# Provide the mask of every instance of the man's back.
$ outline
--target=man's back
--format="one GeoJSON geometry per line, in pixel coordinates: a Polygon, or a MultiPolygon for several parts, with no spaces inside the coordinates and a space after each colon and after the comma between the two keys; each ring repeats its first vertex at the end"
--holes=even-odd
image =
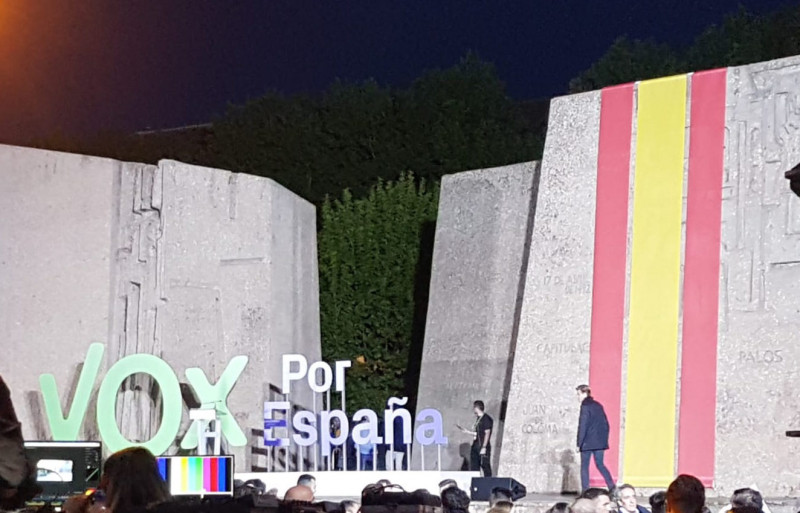
{"type": "Polygon", "coordinates": [[[590,397],[588,397],[582,401],[581,406],[578,437],[578,446],[580,450],[585,451],[604,450],[608,449],[609,426],[607,417],[601,404],[590,397]]]}

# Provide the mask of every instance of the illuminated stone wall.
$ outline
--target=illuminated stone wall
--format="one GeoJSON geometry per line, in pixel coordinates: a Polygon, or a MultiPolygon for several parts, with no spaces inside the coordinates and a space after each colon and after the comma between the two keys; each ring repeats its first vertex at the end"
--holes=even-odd
{"type": "MultiPolygon", "coordinates": [[[[451,443],[442,450],[442,469],[461,470],[472,439],[455,428],[456,423],[471,428],[474,422],[472,404],[474,400],[483,400],[496,423],[496,434],[493,439],[495,467],[502,448],[502,412],[508,391],[514,337],[518,323],[527,248],[532,225],[538,175],[538,162],[532,162],[499,168],[465,172],[443,177],[436,232],[429,303],[417,409],[432,407],[442,411],[445,433],[451,443]]],[[[432,447],[425,453],[425,469],[435,469],[438,452],[432,447]]],[[[421,452],[419,447],[414,451],[413,468],[420,468],[421,452]]]]}
{"type": "Polygon", "coordinates": [[[574,389],[578,382],[586,381],[589,359],[594,221],[594,200],[599,114],[599,93],[589,93],[551,102],[549,130],[543,157],[535,217],[510,389],[499,471],[520,481],[530,490],[547,491],[576,490],[579,486],[574,448],[577,411],[574,389]]]}
{"type": "MultiPolygon", "coordinates": [[[[302,353],[312,361],[320,358],[315,208],[269,179],[166,161],[153,166],[13,147],[0,147],[0,202],[7,215],[0,217],[0,255],[4,278],[0,285],[2,349],[0,371],[11,388],[27,439],[47,439],[50,435],[39,392],[38,374],[54,373],[64,408],[67,412],[81,363],[91,342],[105,342],[108,365],[127,355],[143,352],[160,356],[174,368],[182,384],[187,382],[183,372],[189,367],[201,367],[213,384],[234,355],[247,355],[250,361],[228,399],[228,405],[248,439],[248,447],[228,448],[236,457],[238,470],[274,467],[262,445],[263,402],[276,396],[280,381],[282,353],[302,353]]],[[[147,375],[138,375],[122,385],[116,414],[122,432],[130,440],[148,440],[159,426],[160,402],[147,375]]],[[[98,439],[93,402],[81,428],[81,438],[98,439]]],[[[301,407],[311,408],[311,393],[302,386],[293,400],[301,407]]],[[[182,387],[188,405],[195,399],[189,387],[182,387]]],[[[189,425],[188,414],[184,412],[183,432],[189,425]]]]}
{"type": "Polygon", "coordinates": [[[797,363],[800,359],[800,202],[790,191],[782,174],[800,161],[800,57],[646,82],[553,100],[541,175],[520,326],[516,347],[499,470],[539,492],[575,491],[579,485],[579,461],[574,451],[579,407],[573,388],[588,381],[610,416],[612,428],[611,448],[606,455],[615,478],[642,487],[663,488],[678,472],[698,475],[720,495],[729,495],[735,488],[757,484],[767,497],[798,494],[794,457],[799,441],[785,437],[785,430],[800,428],[797,363]]]}

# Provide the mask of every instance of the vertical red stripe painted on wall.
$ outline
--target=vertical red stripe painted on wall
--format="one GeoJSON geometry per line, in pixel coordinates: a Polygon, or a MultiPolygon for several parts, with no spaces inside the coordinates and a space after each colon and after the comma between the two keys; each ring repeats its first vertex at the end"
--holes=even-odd
{"type": "Polygon", "coordinates": [[[713,485],[715,456],[716,414],[716,395],[721,219],[722,182],[723,178],[726,86],[726,69],[693,74],[691,88],[690,135],[683,300],[683,320],[681,382],[678,443],[678,473],[694,474],[707,486],[713,485]]]}
{"type": "MultiPolygon", "coordinates": [[[[627,259],[628,208],[634,84],[605,88],[601,94],[601,106],[597,176],[593,280],[589,382],[596,398],[604,405],[610,424],[609,450],[606,454],[606,463],[615,478],[619,475],[619,461],[622,371],[627,259]]],[[[591,481],[595,485],[606,485],[593,467],[591,481]]]]}

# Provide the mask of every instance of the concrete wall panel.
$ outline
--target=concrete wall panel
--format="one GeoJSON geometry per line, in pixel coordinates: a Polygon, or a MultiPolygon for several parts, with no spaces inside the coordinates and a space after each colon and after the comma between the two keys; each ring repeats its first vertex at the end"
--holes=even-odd
{"type": "MultiPolygon", "coordinates": [[[[111,263],[114,259],[111,241],[116,215],[115,195],[121,164],[112,160],[0,145],[0,301],[0,371],[12,390],[13,399],[27,439],[41,439],[49,435],[38,383],[39,373],[48,372],[55,374],[62,400],[62,409],[67,410],[89,342],[104,342],[109,336],[111,263]]],[[[85,422],[81,433],[88,438],[97,438],[94,422],[85,422]]]]}
{"type": "Polygon", "coordinates": [[[574,448],[578,407],[574,390],[576,385],[587,380],[589,357],[596,175],[600,104],[600,92],[595,92],[552,100],[548,131],[543,160],[518,339],[516,345],[499,471],[501,475],[512,476],[527,486],[529,490],[548,491],[574,490],[579,488],[579,474],[574,448]]]}
{"type": "MultiPolygon", "coordinates": [[[[281,354],[301,353],[311,360],[320,360],[320,347],[315,207],[268,179],[166,161],[155,166],[11,147],[0,147],[0,200],[5,214],[0,221],[0,260],[4,269],[0,293],[3,356],[0,370],[11,387],[27,438],[46,439],[51,435],[41,408],[38,374],[52,372],[57,378],[63,403],[70,401],[79,368],[90,342],[105,342],[107,366],[127,355],[144,352],[160,356],[172,366],[183,384],[185,368],[200,367],[214,384],[235,355],[248,355],[249,363],[227,402],[249,441],[249,446],[233,449],[238,469],[273,468],[275,463],[262,447],[263,402],[274,398],[281,379],[281,354]]],[[[148,441],[159,427],[161,403],[147,375],[135,375],[121,386],[116,413],[123,434],[131,441],[148,441]]],[[[293,398],[299,407],[311,408],[311,392],[301,385],[293,398]]],[[[80,437],[99,438],[90,408],[80,437]]],[[[191,404],[191,387],[184,387],[184,398],[191,404]]],[[[185,407],[183,429],[190,425],[185,407]]]]}
{"type": "MultiPolygon", "coordinates": [[[[497,456],[502,449],[502,418],[513,352],[512,342],[518,322],[518,303],[524,278],[525,256],[529,240],[539,163],[533,162],[500,168],[466,172],[443,177],[434,249],[431,289],[417,409],[431,407],[441,410],[445,421],[445,433],[451,444],[442,451],[442,469],[460,471],[472,439],[455,428],[456,423],[472,428],[472,401],[484,400],[487,411],[496,421],[493,443],[497,456]]],[[[425,469],[435,468],[437,452],[431,448],[426,455],[425,469]]],[[[419,468],[420,450],[415,450],[414,468],[419,468]]]]}
{"type": "Polygon", "coordinates": [[[793,58],[730,69],[728,74],[726,163],[723,190],[722,263],[720,287],[716,468],[716,486],[727,495],[738,487],[756,483],[768,497],[798,494],[798,483],[795,457],[800,441],[784,437],[787,430],[800,428],[800,397],[796,392],[800,377],[800,233],[800,200],[790,192],[783,174],[800,161],[800,59],[793,58]]]}

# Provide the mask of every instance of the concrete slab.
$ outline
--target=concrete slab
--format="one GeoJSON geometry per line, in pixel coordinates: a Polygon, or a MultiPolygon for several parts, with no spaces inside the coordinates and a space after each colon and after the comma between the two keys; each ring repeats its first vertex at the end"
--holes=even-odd
{"type": "MultiPolygon", "coordinates": [[[[0,371],[11,388],[26,439],[49,439],[50,433],[42,405],[38,374],[54,373],[65,412],[69,408],[80,368],[90,342],[105,342],[107,366],[132,353],[157,354],[170,364],[184,383],[184,369],[199,366],[214,384],[234,355],[247,355],[250,361],[227,402],[249,441],[246,447],[230,448],[240,471],[267,467],[270,456],[262,446],[263,401],[274,398],[281,379],[281,354],[302,353],[311,361],[320,360],[320,345],[315,207],[269,179],[166,161],[154,166],[0,145],[0,241],[0,354],[0,371]]],[[[160,424],[160,396],[147,375],[135,375],[125,382],[119,392],[117,420],[123,434],[131,441],[148,441],[160,424]]],[[[98,440],[93,401],[78,438],[98,440]]],[[[311,391],[300,389],[293,399],[298,407],[312,408],[311,391]]],[[[190,425],[185,407],[182,430],[190,425]]]]}
{"type": "MultiPolygon", "coordinates": [[[[533,162],[499,168],[473,171],[444,176],[442,183],[435,241],[429,305],[419,388],[418,409],[429,407],[440,409],[445,420],[445,433],[451,444],[442,450],[442,470],[462,470],[471,439],[459,431],[454,424],[473,426],[472,403],[476,400],[483,400],[496,423],[492,441],[496,455],[502,450],[503,412],[507,393],[514,340],[519,320],[519,307],[538,178],[538,163],[533,162]]],[[[437,450],[426,451],[424,469],[437,468],[437,450]]],[[[421,468],[421,450],[414,450],[412,469],[421,468]]]]}

